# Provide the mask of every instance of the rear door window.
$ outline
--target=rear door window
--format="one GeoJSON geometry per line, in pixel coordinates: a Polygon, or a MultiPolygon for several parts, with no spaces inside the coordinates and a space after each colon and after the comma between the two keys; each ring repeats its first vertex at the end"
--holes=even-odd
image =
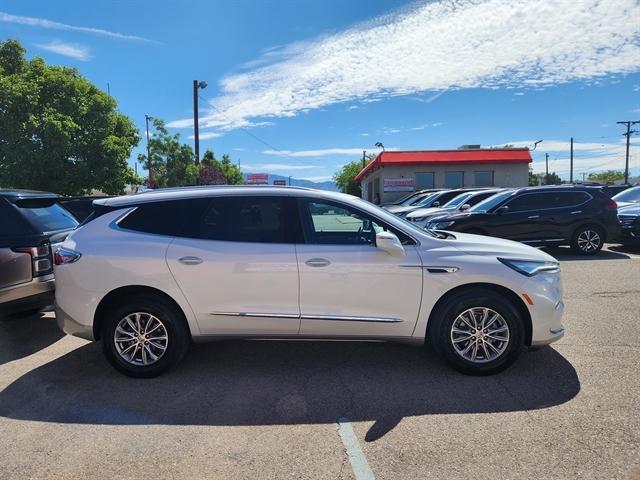
{"type": "Polygon", "coordinates": [[[190,215],[196,221],[186,229],[185,236],[210,240],[237,242],[270,243],[294,243],[296,236],[296,225],[298,220],[294,205],[288,197],[272,196],[226,196],[210,198],[204,201],[203,215],[196,219],[190,215]]]}

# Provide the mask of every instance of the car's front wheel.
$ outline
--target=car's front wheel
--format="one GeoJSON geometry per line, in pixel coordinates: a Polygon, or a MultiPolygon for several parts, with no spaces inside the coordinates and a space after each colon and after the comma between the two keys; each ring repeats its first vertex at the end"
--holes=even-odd
{"type": "Polygon", "coordinates": [[[157,376],[174,366],[187,351],[189,344],[189,335],[183,315],[175,306],[160,296],[146,295],[138,295],[128,299],[110,311],[105,318],[102,330],[102,341],[104,353],[111,364],[119,371],[129,376],[143,378],[148,378],[157,376]]]}
{"type": "Polygon", "coordinates": [[[435,350],[454,368],[462,373],[474,375],[486,375],[496,373],[508,367],[516,360],[522,349],[524,336],[524,323],[520,313],[510,300],[492,291],[483,289],[467,290],[459,295],[452,295],[438,306],[431,317],[430,322],[433,322],[429,330],[430,341],[435,350]]]}

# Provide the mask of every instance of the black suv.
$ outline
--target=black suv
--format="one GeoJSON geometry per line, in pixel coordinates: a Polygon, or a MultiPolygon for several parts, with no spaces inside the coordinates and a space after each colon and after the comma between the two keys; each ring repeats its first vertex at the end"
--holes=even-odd
{"type": "Polygon", "coordinates": [[[61,243],[78,224],[69,212],[59,205],[57,195],[45,192],[22,190],[8,190],[0,189],[0,318],[5,315],[22,311],[36,310],[53,303],[54,277],[53,273],[52,246],[61,243]]]}
{"type": "Polygon", "coordinates": [[[505,238],[537,246],[554,245],[569,245],[578,253],[588,255],[596,254],[602,247],[605,241],[615,239],[619,234],[619,227],[616,202],[612,200],[599,188],[567,185],[523,188],[498,194],[476,205],[464,213],[453,214],[434,218],[428,223],[427,228],[479,234],[505,238]]]}

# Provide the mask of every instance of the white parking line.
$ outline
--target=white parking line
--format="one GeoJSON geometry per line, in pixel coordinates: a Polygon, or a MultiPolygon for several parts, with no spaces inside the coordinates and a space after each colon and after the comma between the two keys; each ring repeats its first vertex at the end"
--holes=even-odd
{"type": "Polygon", "coordinates": [[[342,417],[337,420],[339,426],[338,430],[343,444],[345,448],[356,480],[374,480],[375,477],[359,444],[354,432],[351,424],[348,418],[342,417]]]}

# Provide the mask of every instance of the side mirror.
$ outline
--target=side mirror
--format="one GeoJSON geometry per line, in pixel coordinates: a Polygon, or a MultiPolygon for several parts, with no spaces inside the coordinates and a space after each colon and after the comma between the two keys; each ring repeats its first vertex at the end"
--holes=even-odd
{"type": "Polygon", "coordinates": [[[501,206],[501,207],[497,209],[496,213],[499,215],[505,214],[509,212],[509,207],[505,205],[506,206],[501,206]]]}
{"type": "Polygon", "coordinates": [[[440,207],[440,203],[439,201],[435,201],[432,205],[434,207],[440,207]]]}
{"type": "Polygon", "coordinates": [[[391,232],[386,231],[382,231],[377,233],[375,237],[375,244],[377,248],[382,250],[386,252],[390,255],[396,257],[400,257],[405,256],[405,251],[399,239],[396,235],[391,232]]]}
{"type": "Polygon", "coordinates": [[[460,211],[464,211],[468,210],[471,206],[468,204],[464,204],[460,207],[460,211]]]}

